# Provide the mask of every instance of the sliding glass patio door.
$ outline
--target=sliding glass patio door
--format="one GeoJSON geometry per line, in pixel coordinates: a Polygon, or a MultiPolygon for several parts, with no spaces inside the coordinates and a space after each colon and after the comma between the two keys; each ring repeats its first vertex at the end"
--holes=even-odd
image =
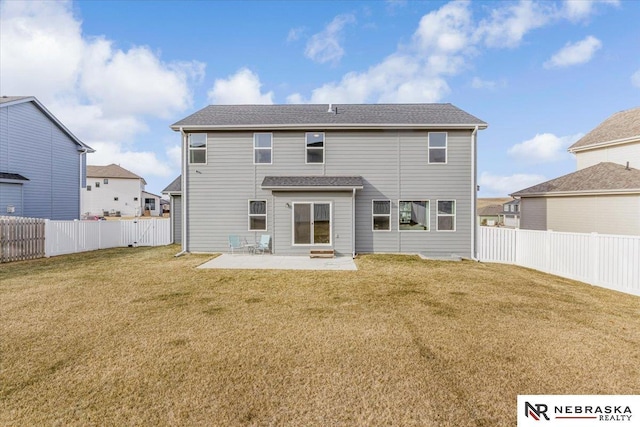
{"type": "Polygon", "coordinates": [[[293,203],[293,243],[296,245],[331,245],[331,204],[324,202],[316,202],[314,203],[293,203]]]}

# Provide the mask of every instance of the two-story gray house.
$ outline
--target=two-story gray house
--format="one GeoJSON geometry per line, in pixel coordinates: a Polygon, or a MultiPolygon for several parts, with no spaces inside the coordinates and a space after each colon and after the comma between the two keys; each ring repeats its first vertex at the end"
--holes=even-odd
{"type": "Polygon", "coordinates": [[[50,112],[35,97],[23,96],[1,96],[0,101],[0,215],[32,217],[59,220],[79,219],[81,212],[81,190],[86,184],[86,153],[95,152],[75,136],[50,112]]]}
{"type": "Polygon", "coordinates": [[[184,252],[218,252],[228,250],[228,235],[241,235],[251,241],[263,234],[271,235],[271,252],[282,255],[307,255],[312,250],[333,250],[335,254],[352,256],[358,253],[422,253],[428,256],[447,257],[454,255],[471,258],[475,256],[476,149],[477,131],[487,127],[486,123],[450,104],[421,104],[325,105],[215,105],[209,106],[172,125],[182,136],[183,162],[180,188],[182,208],[181,241],[184,252]]]}

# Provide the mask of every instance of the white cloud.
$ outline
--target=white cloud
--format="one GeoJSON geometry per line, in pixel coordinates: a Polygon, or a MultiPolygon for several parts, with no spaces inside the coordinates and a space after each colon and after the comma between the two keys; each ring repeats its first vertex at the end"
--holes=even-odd
{"type": "Polygon", "coordinates": [[[590,61],[597,50],[601,48],[602,44],[600,40],[592,36],[589,36],[582,40],[574,43],[568,43],[548,60],[544,64],[544,68],[561,68],[585,63],[590,61]]]}
{"type": "Polygon", "coordinates": [[[553,16],[554,12],[550,5],[523,0],[521,0],[517,3],[493,10],[490,17],[481,21],[475,35],[478,40],[482,40],[485,45],[491,47],[500,47],[513,48],[518,46],[522,40],[525,34],[532,30],[539,28],[549,23],[553,16]]]}
{"type": "Polygon", "coordinates": [[[418,48],[423,52],[430,52],[453,53],[461,51],[468,45],[471,27],[471,13],[466,2],[453,2],[444,5],[439,9],[423,16],[413,37],[418,48]]]}
{"type": "Polygon", "coordinates": [[[634,73],[631,77],[631,81],[632,85],[638,88],[640,88],[640,69],[634,73]]]}
{"type": "Polygon", "coordinates": [[[208,98],[210,103],[215,104],[273,104],[273,92],[261,93],[261,87],[262,85],[260,81],[259,76],[247,68],[242,68],[234,74],[225,79],[216,79],[213,86],[208,92],[208,98]]]}
{"type": "Polygon", "coordinates": [[[566,150],[569,146],[583,136],[583,134],[579,134],[560,137],[550,133],[543,133],[521,143],[516,144],[508,150],[508,154],[517,160],[527,163],[535,164],[558,161],[570,158],[566,150]]]}
{"type": "Polygon", "coordinates": [[[305,27],[299,27],[295,28],[291,28],[287,36],[287,42],[291,42],[299,40],[306,30],[305,27]]]}
{"type": "Polygon", "coordinates": [[[488,80],[484,80],[478,77],[474,77],[471,82],[471,84],[472,88],[477,89],[496,89],[499,85],[499,83],[495,81],[488,80]]]}
{"type": "MultiPolygon", "coordinates": [[[[291,103],[315,102],[438,102],[451,91],[446,78],[469,68],[468,60],[479,54],[482,48],[514,48],[521,44],[525,35],[531,31],[565,18],[554,3],[521,0],[516,3],[497,3],[489,17],[479,22],[474,22],[469,1],[452,1],[423,16],[409,43],[401,46],[378,63],[365,70],[347,72],[339,80],[326,83],[312,90],[308,97],[300,93],[291,94],[287,99],[291,103]]],[[[475,88],[485,88],[505,84],[477,79],[471,83],[475,88]]],[[[591,8],[588,13],[593,13],[591,8]]]]}
{"type": "Polygon", "coordinates": [[[582,21],[590,17],[595,11],[595,6],[599,3],[617,6],[620,4],[620,0],[565,0],[561,14],[572,22],[577,22],[582,21]]]}
{"type": "Polygon", "coordinates": [[[478,183],[484,196],[488,197],[492,196],[497,197],[504,197],[515,192],[532,186],[546,181],[547,180],[543,175],[533,174],[515,174],[508,176],[495,175],[488,172],[482,172],[479,178],[478,183]]]}
{"type": "Polygon", "coordinates": [[[180,145],[173,145],[166,150],[167,157],[171,163],[171,164],[174,168],[181,169],[182,156],[181,147],[180,145]]]}
{"type": "Polygon", "coordinates": [[[334,62],[338,62],[344,54],[344,50],[341,44],[343,34],[343,30],[347,24],[352,24],[356,22],[355,17],[351,14],[343,14],[335,17],[322,32],[312,35],[308,42],[305,51],[305,56],[319,63],[334,62]]]}
{"type": "Polygon", "coordinates": [[[99,151],[89,157],[96,163],[114,162],[136,166],[137,173],[163,174],[167,166],[151,152],[143,149],[139,151],[134,147],[122,148],[141,133],[148,131],[147,120],[151,118],[166,118],[191,106],[192,98],[191,85],[203,77],[205,65],[197,61],[165,63],[158,53],[145,46],[133,46],[127,50],[120,49],[104,36],[91,37],[83,34],[81,21],[74,16],[71,2],[31,1],[5,1],[0,4],[0,86],[4,95],[34,95],[81,140],[99,151]]]}

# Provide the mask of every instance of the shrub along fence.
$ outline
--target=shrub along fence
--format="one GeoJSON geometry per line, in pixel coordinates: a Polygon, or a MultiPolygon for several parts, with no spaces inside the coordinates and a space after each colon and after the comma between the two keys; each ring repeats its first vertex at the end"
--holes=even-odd
{"type": "Polygon", "coordinates": [[[595,233],[575,233],[498,228],[492,227],[480,227],[479,240],[479,259],[483,262],[494,262],[514,264],[535,269],[556,275],[627,293],[640,296],[640,236],[614,235],[607,235],[595,233]]]}
{"type": "Polygon", "coordinates": [[[138,246],[160,246],[172,243],[170,228],[170,219],[153,219],[106,221],[63,221],[27,218],[3,217],[0,220],[0,261],[4,262],[31,259],[117,247],[138,246]]]}

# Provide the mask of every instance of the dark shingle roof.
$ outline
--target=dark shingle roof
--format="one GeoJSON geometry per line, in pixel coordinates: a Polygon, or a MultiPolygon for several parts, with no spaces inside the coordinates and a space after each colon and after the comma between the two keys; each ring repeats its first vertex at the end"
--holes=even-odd
{"type": "Polygon", "coordinates": [[[502,205],[490,205],[478,209],[477,214],[477,215],[482,216],[496,216],[501,213],[503,209],[502,205]]]}
{"type": "Polygon", "coordinates": [[[262,183],[262,188],[327,188],[331,187],[352,188],[363,188],[363,179],[359,176],[266,176],[262,183]]]}
{"type": "Polygon", "coordinates": [[[632,168],[627,169],[625,166],[613,163],[603,162],[592,166],[563,176],[513,193],[512,196],[517,196],[538,195],[560,193],[591,192],[630,191],[635,191],[640,192],[640,170],[632,168]]]}
{"type": "Polygon", "coordinates": [[[636,137],[640,140],[640,107],[639,107],[615,113],[568,148],[570,151],[592,145],[626,139],[636,137]]]}
{"type": "Polygon", "coordinates": [[[11,180],[29,181],[29,179],[19,174],[12,173],[0,172],[0,179],[11,180]]]}
{"type": "Polygon", "coordinates": [[[285,105],[211,105],[177,122],[170,127],[177,131],[180,127],[197,128],[272,127],[332,127],[368,127],[377,127],[397,125],[402,126],[427,126],[432,125],[455,126],[478,126],[484,129],[488,124],[451,104],[332,104],[332,112],[328,112],[330,104],[289,104],[285,105]]]}
{"type": "Polygon", "coordinates": [[[136,174],[115,164],[112,164],[104,166],[88,165],[86,169],[86,177],[111,178],[137,179],[141,179],[146,186],[147,182],[143,178],[136,174]]]}
{"type": "Polygon", "coordinates": [[[178,193],[181,192],[181,175],[180,175],[172,181],[163,191],[162,189],[162,194],[174,193],[178,193]]]}

